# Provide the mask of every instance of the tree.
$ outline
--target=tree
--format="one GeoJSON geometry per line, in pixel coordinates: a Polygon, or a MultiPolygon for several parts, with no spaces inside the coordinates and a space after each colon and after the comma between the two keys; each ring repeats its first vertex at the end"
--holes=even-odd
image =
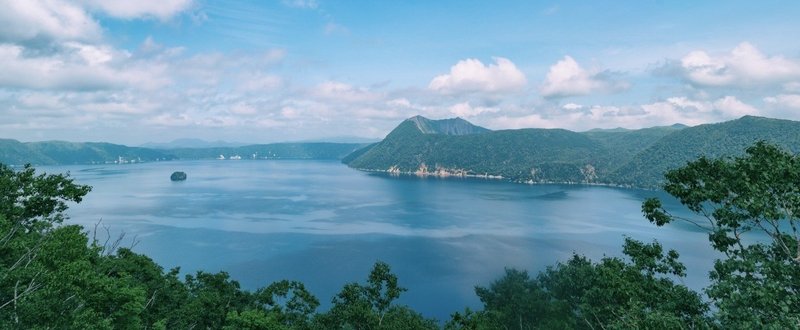
{"type": "Polygon", "coordinates": [[[399,286],[397,276],[392,273],[390,267],[387,263],[379,261],[372,268],[366,285],[355,283],[346,284],[340,293],[333,298],[333,306],[327,314],[320,315],[316,321],[316,327],[330,329],[437,329],[438,327],[435,321],[426,319],[406,306],[393,306],[394,302],[406,289],[399,286]]]}
{"type": "Polygon", "coordinates": [[[198,271],[195,276],[186,275],[185,280],[190,299],[184,306],[182,313],[188,320],[189,327],[201,329],[217,329],[222,328],[231,311],[239,312],[252,303],[251,294],[242,291],[238,282],[230,279],[229,275],[225,272],[221,272],[214,274],[198,271]]]}
{"type": "Polygon", "coordinates": [[[19,328],[52,325],[83,325],[98,328],[111,327],[111,322],[90,308],[75,308],[89,305],[89,297],[74,289],[76,284],[96,280],[87,269],[92,267],[91,256],[93,252],[87,243],[87,238],[77,226],[54,227],[66,219],[65,211],[69,202],[79,202],[92,189],[87,186],[77,185],[66,175],[36,175],[35,171],[29,164],[19,171],[0,164],[0,328],[19,328]]]}
{"type": "Polygon", "coordinates": [[[14,233],[18,230],[41,232],[61,223],[67,218],[64,212],[68,207],[67,202],[79,203],[86,194],[92,190],[90,186],[75,184],[68,174],[48,175],[44,174],[36,175],[34,168],[27,164],[22,170],[17,171],[0,163],[0,214],[13,225],[9,232],[14,233]]]}
{"type": "Polygon", "coordinates": [[[295,281],[282,280],[271,284],[268,287],[257,290],[255,294],[255,300],[258,305],[263,308],[276,318],[279,324],[296,329],[304,329],[310,327],[311,318],[319,305],[319,300],[306,289],[303,283],[295,281]]]}
{"type": "Polygon", "coordinates": [[[162,269],[148,258],[126,249],[115,251],[90,239],[80,226],[61,224],[68,217],[64,214],[70,202],[79,202],[92,189],[87,186],[75,184],[68,174],[37,175],[31,166],[27,166],[17,171],[0,164],[0,328],[136,329],[153,327],[159,322],[166,326],[171,309],[182,302],[170,298],[169,288],[183,288],[183,283],[173,281],[175,273],[163,275],[162,269]]]}
{"type": "Polygon", "coordinates": [[[710,275],[711,284],[705,291],[716,307],[715,319],[723,328],[800,328],[800,231],[800,157],[764,142],[759,142],[747,149],[745,155],[736,158],[698,159],[681,168],[667,172],[664,189],[697,215],[691,218],[679,217],[666,210],[659,199],[648,199],[643,204],[643,211],[648,220],[660,226],[676,220],[688,221],[707,231],[712,248],[724,254],[725,258],[716,260],[710,275]]]}
{"type": "Polygon", "coordinates": [[[582,256],[575,255],[566,262],[549,267],[535,278],[530,278],[527,272],[507,268],[505,276],[494,282],[488,287],[477,287],[476,292],[484,305],[484,311],[477,312],[455,313],[447,326],[448,329],[559,329],[666,328],[697,327],[706,323],[705,314],[708,308],[699,295],[686,287],[674,282],[672,278],[684,276],[684,266],[678,260],[678,254],[674,251],[665,252],[659,243],[646,244],[627,238],[622,251],[629,259],[606,257],[596,263],[582,256]]]}

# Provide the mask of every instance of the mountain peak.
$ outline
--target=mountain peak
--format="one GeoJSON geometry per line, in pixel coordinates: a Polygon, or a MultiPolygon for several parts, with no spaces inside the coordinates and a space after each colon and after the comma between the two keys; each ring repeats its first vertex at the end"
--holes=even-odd
{"type": "Polygon", "coordinates": [[[413,123],[419,131],[425,134],[461,135],[478,134],[489,132],[490,130],[473,124],[459,117],[439,120],[432,120],[420,115],[418,115],[405,120],[413,123]]]}

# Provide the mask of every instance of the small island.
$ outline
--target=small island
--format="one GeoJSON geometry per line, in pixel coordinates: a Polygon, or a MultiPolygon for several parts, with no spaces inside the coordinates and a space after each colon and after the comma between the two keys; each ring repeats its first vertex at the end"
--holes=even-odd
{"type": "Polygon", "coordinates": [[[175,171],[177,172],[173,172],[170,177],[171,181],[183,181],[187,179],[187,176],[185,172],[179,171],[175,171]]]}

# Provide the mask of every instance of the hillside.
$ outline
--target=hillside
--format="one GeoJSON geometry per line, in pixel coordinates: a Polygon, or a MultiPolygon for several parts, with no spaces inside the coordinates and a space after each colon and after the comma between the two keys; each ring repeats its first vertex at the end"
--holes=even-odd
{"type": "Polygon", "coordinates": [[[686,128],[686,126],[677,124],[670,126],[664,126],[647,128],[635,130],[622,129],[600,130],[593,130],[581,133],[602,145],[606,150],[603,159],[603,167],[608,169],[608,171],[613,171],[623,165],[634,156],[664,137],[679,130],[686,128]]]}
{"type": "Polygon", "coordinates": [[[364,146],[363,144],[349,143],[285,143],[254,145],[238,147],[159,149],[136,147],[107,143],[85,142],[81,143],[60,141],[30,142],[25,143],[10,139],[0,139],[0,164],[20,165],[28,163],[39,165],[103,164],[108,163],[129,163],[159,161],[183,159],[187,160],[208,159],[215,159],[223,154],[226,158],[237,155],[244,159],[325,159],[336,160],[341,159],[355,150],[364,146]]]}
{"type": "Polygon", "coordinates": [[[434,121],[419,117],[413,117],[403,122],[382,141],[364,150],[357,151],[362,154],[357,157],[349,157],[344,160],[351,167],[370,170],[383,170],[395,172],[417,172],[421,174],[454,175],[493,175],[521,181],[532,180],[539,182],[554,181],[573,182],[592,181],[591,174],[587,179],[582,170],[589,164],[598,162],[604,148],[597,142],[582,134],[560,129],[533,129],[490,131],[485,129],[472,130],[479,133],[460,135],[431,133],[427,128],[443,125],[453,120],[434,121]],[[429,123],[431,126],[419,126],[419,122],[429,123]]]}
{"type": "Polygon", "coordinates": [[[459,117],[455,118],[438,120],[431,120],[421,116],[416,116],[408,119],[411,123],[415,124],[417,128],[422,134],[462,135],[479,134],[489,132],[491,130],[478,126],[474,125],[467,121],[459,117]]]}
{"type": "Polygon", "coordinates": [[[15,165],[30,163],[36,165],[47,165],[90,164],[122,162],[144,162],[175,159],[175,157],[163,151],[106,143],[95,143],[91,142],[81,143],[58,141],[32,142],[23,143],[15,140],[3,139],[0,143],[0,163],[15,165]]]}
{"type": "Polygon", "coordinates": [[[677,125],[631,130],[622,129],[596,130],[580,133],[559,129],[527,129],[492,131],[484,129],[477,133],[462,135],[446,134],[453,131],[430,129],[460,119],[432,120],[417,116],[404,121],[380,142],[357,151],[342,160],[349,167],[366,170],[413,173],[424,175],[453,175],[500,176],[516,182],[565,182],[598,183],[657,188],[666,170],[684,165],[688,161],[701,156],[711,157],[741,155],[744,149],[760,139],[771,142],[797,152],[800,148],[800,122],[747,116],[733,121],[690,127],[677,125]]]}
{"type": "Polygon", "coordinates": [[[364,144],[350,143],[281,143],[252,145],[237,147],[197,148],[189,148],[171,149],[166,151],[181,159],[216,159],[221,155],[227,158],[238,155],[243,159],[321,159],[339,160],[356,150],[365,146],[364,144]]]}
{"type": "Polygon", "coordinates": [[[663,173],[668,170],[682,166],[688,162],[702,156],[710,157],[731,156],[743,155],[745,149],[757,141],[762,140],[778,145],[796,153],[800,150],[800,122],[751,116],[746,116],[739,119],[721,123],[701,125],[684,129],[665,136],[649,147],[639,152],[609,176],[608,181],[627,185],[642,186],[656,186],[662,181],[663,173]]]}

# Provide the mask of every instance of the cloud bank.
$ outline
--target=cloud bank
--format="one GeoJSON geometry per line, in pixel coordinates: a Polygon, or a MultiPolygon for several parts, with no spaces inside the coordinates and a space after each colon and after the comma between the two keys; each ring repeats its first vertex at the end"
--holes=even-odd
{"type": "Polygon", "coordinates": [[[428,89],[444,94],[479,93],[507,93],[519,91],[526,86],[527,81],[525,75],[518,69],[514,63],[505,58],[495,56],[493,64],[485,65],[479,60],[475,59],[466,59],[460,61],[450,68],[449,73],[436,76],[428,85],[428,89]]]}
{"type": "Polygon", "coordinates": [[[552,98],[587,95],[599,92],[610,92],[622,90],[628,87],[627,83],[614,81],[607,77],[608,73],[590,71],[583,69],[571,56],[565,56],[563,59],[551,66],[543,83],[540,89],[541,95],[546,98],[552,98]]]}

